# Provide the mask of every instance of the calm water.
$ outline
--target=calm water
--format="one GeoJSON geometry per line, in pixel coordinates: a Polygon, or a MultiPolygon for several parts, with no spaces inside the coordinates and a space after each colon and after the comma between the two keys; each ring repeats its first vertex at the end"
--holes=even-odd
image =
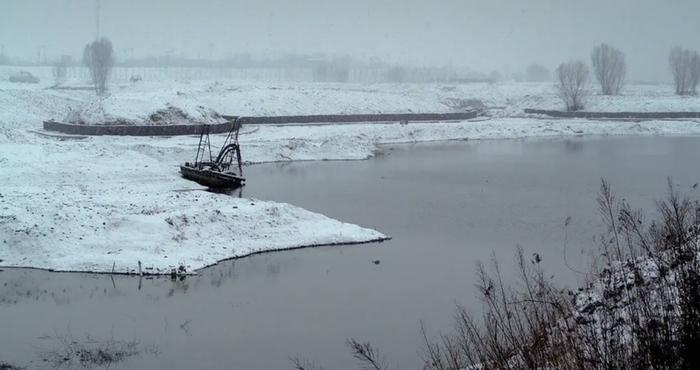
{"type": "Polygon", "coordinates": [[[602,231],[596,212],[595,196],[602,176],[610,180],[617,192],[639,207],[653,207],[653,200],[664,194],[667,176],[672,176],[676,187],[697,199],[700,194],[691,186],[700,181],[698,166],[700,138],[607,138],[603,139],[488,141],[391,147],[374,160],[350,162],[318,162],[260,165],[247,168],[248,185],[242,195],[290,203],[339,219],[378,229],[394,238],[382,244],[317,248],[267,254],[223,263],[184,280],[146,279],[12,269],[0,271],[0,359],[31,367],[40,366],[36,354],[56,347],[55,337],[137,340],[144,346],[155,346],[157,353],[135,357],[116,368],[209,369],[290,369],[289,357],[300,355],[330,369],[356,369],[344,341],[350,337],[373,342],[394,366],[404,369],[420,368],[419,321],[423,321],[431,333],[449,329],[454,303],[460,302],[479,312],[481,305],[475,298],[474,265],[495,253],[508,267],[517,243],[528,253],[539,253],[554,278],[566,284],[576,284],[577,276],[563,267],[565,217],[571,216],[566,248],[570,265],[586,265],[586,255],[597,247],[593,238],[602,231]]]}

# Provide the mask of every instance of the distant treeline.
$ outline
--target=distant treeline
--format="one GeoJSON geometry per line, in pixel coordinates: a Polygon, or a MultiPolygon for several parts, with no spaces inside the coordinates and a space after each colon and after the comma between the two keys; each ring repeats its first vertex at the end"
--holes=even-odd
{"type": "MultiPolygon", "coordinates": [[[[269,70],[288,71],[296,76],[301,72],[308,77],[303,79],[319,82],[389,82],[393,83],[412,82],[487,82],[492,80],[491,76],[466,69],[460,69],[449,67],[416,67],[391,64],[375,59],[364,61],[347,56],[337,57],[330,57],[320,54],[288,54],[275,57],[259,58],[243,52],[226,58],[217,59],[193,58],[171,55],[165,55],[134,58],[116,58],[114,68],[152,68],[242,70],[269,70]]],[[[0,65],[33,66],[55,66],[59,64],[65,68],[83,67],[83,60],[67,55],[55,59],[39,58],[35,61],[17,60],[1,54],[0,65]]]]}

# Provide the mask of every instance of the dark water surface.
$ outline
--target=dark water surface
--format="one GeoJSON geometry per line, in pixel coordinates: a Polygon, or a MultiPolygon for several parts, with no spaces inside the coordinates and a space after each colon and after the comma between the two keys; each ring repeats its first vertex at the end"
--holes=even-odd
{"type": "Polygon", "coordinates": [[[570,266],[583,266],[596,245],[592,238],[603,231],[596,212],[595,196],[602,176],[608,179],[619,193],[638,207],[652,208],[654,199],[664,195],[667,176],[672,176],[677,188],[698,199],[700,191],[691,187],[700,180],[700,138],[654,138],[488,141],[390,147],[375,160],[347,162],[316,162],[259,165],[247,168],[248,185],[243,191],[244,196],[290,203],[349,222],[375,228],[393,237],[388,243],[318,248],[265,254],[219,264],[183,281],[59,273],[9,268],[0,273],[0,360],[32,367],[42,366],[37,354],[57,347],[56,337],[136,340],[150,351],[111,368],[188,369],[290,369],[289,357],[299,355],[330,369],[356,369],[345,342],[350,336],[377,345],[390,363],[402,369],[421,368],[419,323],[422,319],[431,333],[449,329],[455,301],[465,304],[478,313],[481,306],[475,298],[475,264],[495,253],[509,267],[516,244],[522,245],[527,254],[540,253],[546,268],[563,284],[576,284],[577,276],[564,267],[564,220],[571,215],[566,249],[570,266]]]}

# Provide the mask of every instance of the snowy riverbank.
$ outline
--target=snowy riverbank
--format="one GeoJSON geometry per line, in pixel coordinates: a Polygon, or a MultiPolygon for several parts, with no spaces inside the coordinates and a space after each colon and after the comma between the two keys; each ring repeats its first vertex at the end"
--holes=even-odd
{"type": "MultiPolygon", "coordinates": [[[[240,141],[244,149],[243,158],[246,163],[310,160],[354,160],[371,158],[383,145],[437,141],[460,140],[537,138],[545,137],[608,136],[700,135],[700,122],[684,121],[612,122],[608,121],[513,118],[499,119],[480,119],[459,122],[392,124],[303,125],[299,126],[275,126],[265,125],[244,127],[241,132],[240,141]]],[[[197,140],[190,137],[154,138],[126,137],[91,137],[81,141],[92,142],[99,146],[113,146],[115,151],[134,151],[163,160],[190,160],[196,150],[197,140]]],[[[213,146],[223,142],[224,135],[212,135],[213,146]]]]}
{"type": "MultiPolygon", "coordinates": [[[[193,158],[198,140],[194,137],[151,138],[145,137],[91,137],[66,140],[26,132],[21,143],[0,143],[1,184],[0,203],[1,265],[33,267],[62,270],[111,272],[135,272],[140,260],[146,272],[165,273],[182,265],[190,271],[215,263],[220,260],[266,250],[274,250],[313,245],[363,242],[385,238],[380,232],[340,222],[290,205],[234,197],[202,191],[200,187],[179,177],[177,165],[193,158]]],[[[581,136],[586,135],[700,135],[700,123],[687,121],[612,122],[577,120],[536,120],[514,118],[441,123],[274,126],[253,126],[244,128],[241,139],[245,161],[258,163],[273,161],[363,159],[371,156],[385,144],[443,140],[581,136]]],[[[215,148],[225,137],[215,134],[212,139],[215,148]]],[[[248,184],[255,187],[255,178],[248,184]]]]}
{"type": "MultiPolygon", "coordinates": [[[[379,232],[344,223],[289,205],[205,192],[198,186],[179,177],[178,164],[193,159],[197,143],[196,137],[69,137],[39,132],[42,120],[63,116],[70,108],[91,102],[90,92],[49,90],[31,86],[14,87],[2,82],[0,88],[0,231],[0,266],[19,266],[63,270],[111,272],[136,272],[140,261],[145,272],[164,273],[183,265],[188,273],[223,259],[264,251],[315,245],[365,242],[386,238],[379,232]]],[[[676,121],[615,122],[591,120],[534,119],[517,113],[519,102],[502,109],[491,109],[491,118],[457,122],[427,123],[277,126],[267,125],[243,127],[240,138],[245,163],[303,160],[346,160],[370,158],[384,145],[427,141],[616,135],[700,135],[700,121],[676,121]]],[[[386,85],[357,88],[352,85],[324,84],[282,88],[244,86],[236,89],[217,84],[180,92],[146,85],[113,92],[111,106],[129,110],[124,116],[141,117],[143,113],[167,104],[190,106],[201,101],[225,114],[348,113],[450,111],[449,98],[480,98],[492,105],[510,102],[508,88],[497,94],[490,85],[479,90],[467,84],[454,88],[447,86],[386,85]]],[[[523,85],[519,89],[544,91],[544,85],[523,85]]],[[[218,147],[225,136],[212,135],[212,147],[218,147]]],[[[520,90],[518,102],[533,98],[520,90]]],[[[249,186],[255,186],[255,179],[250,179],[249,186]]]]}
{"type": "Polygon", "coordinates": [[[210,193],[193,183],[180,178],[177,172],[177,161],[164,161],[136,150],[121,150],[111,145],[102,145],[98,142],[54,142],[50,139],[33,144],[0,144],[0,160],[2,164],[0,204],[0,266],[33,267],[66,271],[137,272],[139,260],[145,273],[169,273],[170,269],[184,266],[188,272],[213,264],[220,260],[257,252],[320,245],[367,242],[387,238],[379,232],[334,220],[291,205],[210,193]]]}

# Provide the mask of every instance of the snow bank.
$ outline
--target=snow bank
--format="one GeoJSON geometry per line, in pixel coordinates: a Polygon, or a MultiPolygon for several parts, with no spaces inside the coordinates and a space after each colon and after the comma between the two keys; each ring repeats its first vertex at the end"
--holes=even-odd
{"type": "Polygon", "coordinates": [[[184,267],[184,271],[191,272],[224,259],[248,255],[252,253],[309,246],[367,242],[385,239],[384,235],[376,231],[345,223],[287,204],[239,198],[199,191],[158,193],[154,194],[130,191],[114,194],[96,192],[86,198],[79,188],[66,188],[59,194],[52,194],[52,200],[46,199],[39,193],[18,192],[11,189],[1,197],[0,203],[6,206],[0,213],[0,230],[3,246],[0,250],[0,265],[50,269],[60,271],[78,271],[132,273],[137,272],[141,261],[145,273],[162,274],[184,267]]]}
{"type": "Polygon", "coordinates": [[[166,125],[171,124],[175,125],[198,124],[219,124],[227,121],[212,109],[201,106],[197,106],[187,112],[182,109],[166,103],[166,107],[158,110],[148,116],[146,123],[154,125],[166,125]]]}
{"type": "Polygon", "coordinates": [[[219,124],[227,121],[213,110],[200,105],[186,104],[183,109],[166,102],[165,107],[143,115],[124,114],[122,110],[118,110],[110,111],[110,101],[108,97],[107,99],[98,99],[78,109],[69,108],[69,111],[61,121],[67,123],[97,125],[103,124],[120,125],[182,125],[205,124],[219,124]]]}
{"type": "MultiPolygon", "coordinates": [[[[0,184],[0,265],[44,268],[65,271],[87,271],[110,272],[136,272],[140,260],[145,271],[152,273],[168,273],[171,268],[182,266],[189,272],[228,258],[242,256],[256,252],[319,245],[366,242],[387,238],[379,232],[339,221],[286,204],[240,198],[203,191],[197,184],[183,179],[178,174],[178,159],[170,158],[157,148],[135,143],[129,147],[109,144],[108,140],[64,141],[42,138],[31,144],[0,144],[0,184]]],[[[182,150],[182,157],[195,155],[193,151],[182,150]]]]}

